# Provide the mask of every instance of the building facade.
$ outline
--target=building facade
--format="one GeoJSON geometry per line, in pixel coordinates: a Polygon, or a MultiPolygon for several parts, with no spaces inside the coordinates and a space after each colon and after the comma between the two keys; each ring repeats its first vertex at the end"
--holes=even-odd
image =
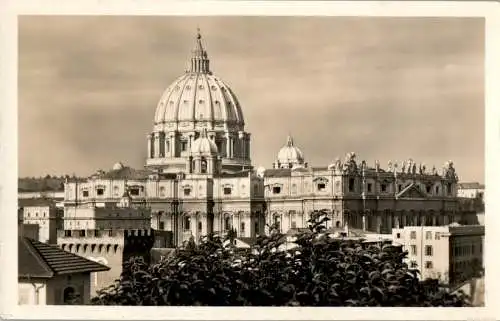
{"type": "Polygon", "coordinates": [[[325,167],[311,167],[290,135],[279,152],[271,169],[259,168],[255,170],[250,160],[250,133],[246,132],[242,108],[233,90],[222,80],[213,74],[208,56],[198,32],[189,69],[169,86],[161,96],[154,115],[153,129],[147,138],[147,158],[144,169],[136,170],[118,163],[110,171],[100,171],[85,181],[67,181],[65,185],[65,229],[69,230],[110,228],[115,229],[129,228],[132,223],[172,233],[173,246],[178,246],[192,237],[196,240],[210,232],[223,233],[231,229],[235,230],[238,237],[253,237],[267,232],[267,224],[276,223],[284,233],[289,229],[305,227],[312,211],[323,210],[329,214],[331,227],[349,226],[378,233],[391,233],[391,228],[407,226],[440,226],[459,220],[461,215],[457,206],[457,175],[452,161],[447,162],[442,169],[429,168],[410,159],[400,163],[391,162],[383,169],[377,160],[372,167],[352,152],[325,167]],[[127,210],[119,211],[117,204],[127,194],[128,208],[138,208],[136,217],[127,210]],[[141,213],[151,210],[150,219],[141,213]]]}
{"type": "Polygon", "coordinates": [[[446,283],[452,284],[456,284],[473,277],[477,277],[483,267],[483,251],[485,230],[483,226],[475,225],[465,226],[461,226],[457,224],[452,224],[448,226],[431,226],[419,227],[409,226],[399,229],[392,229],[394,243],[398,245],[402,245],[404,250],[408,251],[407,265],[411,268],[418,268],[423,279],[429,278],[438,279],[446,283]]]}
{"type": "Polygon", "coordinates": [[[63,217],[63,209],[57,207],[55,201],[51,199],[39,198],[37,199],[19,199],[19,206],[18,206],[22,220],[24,224],[34,225],[38,226],[38,240],[45,243],[56,244],[57,242],[57,230],[62,229],[63,217]]]}
{"type": "Polygon", "coordinates": [[[465,198],[470,198],[474,199],[476,198],[480,199],[484,199],[484,195],[485,187],[484,185],[477,182],[463,182],[458,184],[457,195],[458,197],[465,198]]]}

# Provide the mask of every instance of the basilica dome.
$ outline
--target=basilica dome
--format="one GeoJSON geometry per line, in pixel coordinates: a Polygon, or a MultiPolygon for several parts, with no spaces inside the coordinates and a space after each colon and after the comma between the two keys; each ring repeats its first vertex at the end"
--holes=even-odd
{"type": "Polygon", "coordinates": [[[286,144],[282,147],[278,153],[277,160],[274,167],[281,168],[293,168],[301,166],[304,164],[304,157],[302,151],[298,147],[294,145],[293,138],[290,136],[288,136],[286,144]]]}
{"type": "Polygon", "coordinates": [[[155,109],[153,130],[147,136],[147,152],[146,167],[149,169],[175,173],[190,170],[187,160],[192,156],[200,154],[213,156],[220,160],[219,168],[221,173],[232,173],[251,168],[250,151],[250,133],[245,131],[245,124],[241,106],[232,89],[220,78],[214,75],[210,68],[210,61],[207,53],[203,47],[199,29],[190,59],[190,66],[188,70],[171,83],[163,93],[155,109]]]}
{"type": "Polygon", "coordinates": [[[187,72],[176,79],[164,92],[161,97],[156,109],[154,121],[156,125],[168,123],[189,122],[208,122],[212,124],[226,124],[243,128],[244,124],[243,113],[237,98],[229,86],[220,78],[216,76],[210,71],[208,56],[201,43],[201,37],[198,33],[196,46],[191,61],[191,68],[187,72]]]}

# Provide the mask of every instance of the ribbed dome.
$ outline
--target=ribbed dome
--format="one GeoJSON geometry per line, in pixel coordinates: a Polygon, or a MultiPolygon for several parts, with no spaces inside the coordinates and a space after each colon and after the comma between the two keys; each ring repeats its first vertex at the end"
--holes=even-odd
{"type": "Polygon", "coordinates": [[[218,153],[218,149],[216,145],[212,140],[207,137],[207,130],[203,129],[199,138],[194,141],[191,148],[191,152],[194,156],[198,155],[205,156],[210,156],[217,155],[218,153]]]}
{"type": "Polygon", "coordinates": [[[220,78],[212,74],[209,68],[209,61],[207,53],[203,48],[201,41],[201,35],[198,33],[196,45],[191,60],[191,67],[186,73],[175,80],[163,93],[156,109],[154,121],[156,125],[166,123],[189,122],[197,121],[212,122],[212,125],[217,124],[224,124],[245,126],[242,111],[239,102],[230,87],[220,78]]]}
{"type": "Polygon", "coordinates": [[[148,169],[160,170],[165,173],[169,172],[190,171],[187,161],[191,155],[203,153],[205,157],[211,155],[220,157],[220,168],[222,172],[232,173],[251,168],[250,149],[250,134],[244,130],[245,125],[242,110],[238,100],[233,92],[226,83],[211,72],[208,55],[202,46],[200,31],[198,30],[195,47],[190,58],[190,67],[187,72],[176,79],[163,93],[155,111],[153,130],[147,136],[147,153],[146,165],[148,169]],[[205,138],[196,140],[204,129],[205,138]]]}
{"type": "Polygon", "coordinates": [[[286,145],[280,149],[277,160],[281,164],[286,164],[286,165],[290,164],[295,165],[304,163],[304,157],[301,151],[298,147],[294,146],[293,140],[291,136],[288,136],[286,145]]]}
{"type": "Polygon", "coordinates": [[[239,103],[229,86],[216,76],[206,73],[194,73],[188,72],[177,79],[166,89],[161,98],[157,107],[155,115],[155,124],[175,122],[210,121],[208,122],[233,124],[244,126],[243,114],[239,103]]]}

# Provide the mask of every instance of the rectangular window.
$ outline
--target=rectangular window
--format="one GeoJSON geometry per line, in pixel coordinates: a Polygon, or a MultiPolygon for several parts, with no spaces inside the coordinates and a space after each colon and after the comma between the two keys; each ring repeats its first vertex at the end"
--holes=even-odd
{"type": "Polygon", "coordinates": [[[417,262],[413,260],[410,262],[410,268],[417,268],[418,266],[417,262]]]}
{"type": "Polygon", "coordinates": [[[79,233],[80,238],[81,237],[85,237],[86,233],[86,231],[84,230],[80,230],[79,233]]]}
{"type": "Polygon", "coordinates": [[[240,226],[240,232],[243,233],[244,233],[245,229],[245,224],[243,221],[240,226]]]}
{"type": "Polygon", "coordinates": [[[431,245],[426,245],[425,248],[425,255],[428,256],[432,256],[433,254],[433,249],[431,245]]]}
{"type": "Polygon", "coordinates": [[[432,240],[432,232],[431,231],[427,231],[426,234],[426,240],[432,240]]]}
{"type": "Polygon", "coordinates": [[[396,236],[396,238],[400,239],[401,238],[401,234],[399,233],[397,233],[396,236]]]}
{"type": "Polygon", "coordinates": [[[381,192],[386,192],[387,190],[387,185],[385,184],[381,184],[381,192]]]}
{"type": "Polygon", "coordinates": [[[440,240],[440,234],[441,233],[437,232],[435,234],[435,240],[440,240]]]}
{"type": "Polygon", "coordinates": [[[291,223],[291,228],[296,228],[296,223],[297,222],[293,221],[291,223]]]}
{"type": "Polygon", "coordinates": [[[130,195],[134,195],[135,196],[139,195],[139,189],[137,188],[133,188],[129,190],[130,195]]]}
{"type": "Polygon", "coordinates": [[[427,185],[426,187],[426,191],[429,195],[431,192],[431,188],[432,186],[431,185],[427,185]]]}
{"type": "Polygon", "coordinates": [[[189,188],[184,188],[184,196],[190,196],[191,192],[191,189],[189,188]]]}
{"type": "Polygon", "coordinates": [[[432,261],[426,261],[425,264],[425,268],[427,269],[431,269],[433,268],[433,264],[432,261]]]}
{"type": "Polygon", "coordinates": [[[417,246],[415,245],[411,245],[411,255],[417,255],[417,246]]]}
{"type": "Polygon", "coordinates": [[[164,230],[165,228],[165,223],[161,221],[159,223],[159,230],[164,230]]]}
{"type": "Polygon", "coordinates": [[[224,195],[230,195],[232,193],[232,189],[229,187],[225,187],[224,190],[224,195]]]}
{"type": "Polygon", "coordinates": [[[181,151],[184,152],[187,150],[187,143],[186,141],[182,141],[181,144],[181,151]]]}
{"type": "Polygon", "coordinates": [[[256,235],[259,234],[259,226],[258,222],[255,222],[254,225],[255,233],[256,235]]]}
{"type": "Polygon", "coordinates": [[[276,186],[274,187],[273,188],[273,194],[280,194],[281,190],[281,187],[277,186],[276,186]]]}
{"type": "Polygon", "coordinates": [[[190,230],[190,217],[185,217],[184,220],[184,230],[190,230]]]}
{"type": "Polygon", "coordinates": [[[88,197],[89,196],[89,192],[85,190],[82,192],[83,197],[88,197]]]}
{"type": "Polygon", "coordinates": [[[102,188],[98,188],[97,191],[97,195],[101,196],[104,195],[104,189],[102,188]]]}
{"type": "Polygon", "coordinates": [[[370,194],[372,191],[372,183],[368,183],[367,186],[367,190],[370,194]]]}
{"type": "Polygon", "coordinates": [[[109,229],[111,230],[108,230],[108,235],[109,237],[113,237],[114,235],[114,234],[113,230],[109,229]]]}
{"type": "Polygon", "coordinates": [[[65,230],[64,235],[65,233],[65,237],[71,237],[71,230],[65,230]]]}
{"type": "Polygon", "coordinates": [[[349,192],[354,192],[354,179],[352,178],[349,179],[349,184],[348,188],[349,192]]]}
{"type": "Polygon", "coordinates": [[[416,231],[411,231],[410,236],[411,239],[416,239],[416,231]]]}
{"type": "Polygon", "coordinates": [[[326,188],[326,184],[324,183],[318,183],[317,186],[318,191],[324,191],[326,188]]]}

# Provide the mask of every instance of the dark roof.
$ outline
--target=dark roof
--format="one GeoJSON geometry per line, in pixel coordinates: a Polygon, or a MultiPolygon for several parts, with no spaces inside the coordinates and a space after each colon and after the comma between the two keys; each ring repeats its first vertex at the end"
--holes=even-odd
{"type": "Polygon", "coordinates": [[[252,170],[245,170],[241,171],[233,173],[222,172],[219,176],[220,177],[229,177],[227,178],[234,177],[247,177],[251,171],[252,170]]]}
{"type": "Polygon", "coordinates": [[[459,189],[484,189],[485,186],[484,185],[477,182],[462,182],[464,183],[459,183],[458,186],[459,189]]]}
{"type": "Polygon", "coordinates": [[[21,199],[23,198],[19,199],[18,200],[18,205],[19,207],[36,206],[55,206],[55,202],[53,199],[41,198],[21,199]]]}
{"type": "Polygon", "coordinates": [[[264,173],[264,176],[267,177],[286,177],[291,176],[291,169],[266,169],[264,173]]]}
{"type": "Polygon", "coordinates": [[[149,175],[154,174],[154,172],[147,170],[142,170],[134,169],[130,167],[125,167],[116,170],[112,170],[96,175],[100,178],[105,179],[123,179],[142,180],[147,179],[149,175]]]}
{"type": "Polygon", "coordinates": [[[44,243],[25,237],[18,237],[18,273],[19,277],[27,277],[50,278],[56,275],[79,273],[107,271],[111,269],[106,266],[60,249],[56,246],[44,243]]]}

